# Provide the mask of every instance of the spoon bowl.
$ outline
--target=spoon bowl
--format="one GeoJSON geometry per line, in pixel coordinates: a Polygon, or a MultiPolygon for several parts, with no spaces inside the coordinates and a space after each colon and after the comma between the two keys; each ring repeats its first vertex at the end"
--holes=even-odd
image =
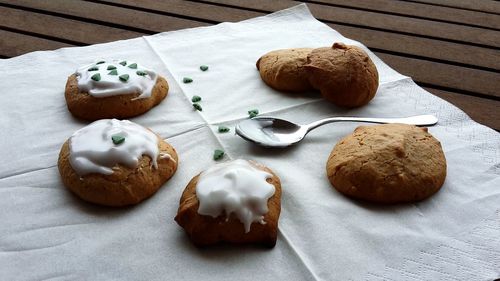
{"type": "Polygon", "coordinates": [[[303,126],[296,124],[286,120],[270,117],[254,117],[254,118],[242,121],[236,127],[236,134],[248,141],[253,142],[259,145],[267,147],[286,147],[299,142],[304,138],[307,133],[307,128],[303,126]]]}
{"type": "Polygon", "coordinates": [[[320,120],[309,124],[303,125],[298,124],[282,119],[263,116],[245,120],[239,123],[236,127],[236,134],[246,140],[265,147],[274,147],[281,148],[293,145],[299,142],[306,136],[308,132],[322,125],[335,122],[357,122],[380,123],[400,123],[421,126],[431,126],[436,124],[438,120],[434,115],[419,115],[402,118],[373,118],[351,117],[334,117],[320,120]]]}

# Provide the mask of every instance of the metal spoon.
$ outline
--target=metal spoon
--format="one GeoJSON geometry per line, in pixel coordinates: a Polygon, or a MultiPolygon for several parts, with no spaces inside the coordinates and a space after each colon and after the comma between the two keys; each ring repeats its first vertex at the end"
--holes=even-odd
{"type": "Polygon", "coordinates": [[[267,147],[286,147],[298,143],[312,130],[327,123],[338,122],[357,122],[380,123],[401,123],[422,126],[431,126],[436,124],[438,120],[434,115],[419,115],[403,118],[375,118],[353,117],[335,117],[323,119],[309,124],[303,125],[296,124],[289,121],[272,117],[256,117],[240,122],[236,127],[236,133],[245,140],[267,147]]]}

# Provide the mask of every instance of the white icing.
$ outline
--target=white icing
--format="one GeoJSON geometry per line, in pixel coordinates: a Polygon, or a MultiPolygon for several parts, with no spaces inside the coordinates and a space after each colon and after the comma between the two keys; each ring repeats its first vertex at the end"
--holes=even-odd
{"type": "Polygon", "coordinates": [[[163,158],[174,159],[167,153],[159,153],[158,142],[158,137],[151,131],[139,125],[127,120],[122,121],[115,119],[105,119],[96,121],[74,133],[69,140],[70,156],[70,164],[77,174],[81,176],[92,173],[98,173],[108,175],[113,174],[113,169],[117,164],[121,164],[131,168],[137,167],[139,159],[144,155],[149,156],[152,160],[152,166],[157,169],[157,157],[163,158]],[[111,138],[116,135],[126,138],[121,144],[115,144],[111,138]]]}
{"type": "Polygon", "coordinates": [[[136,69],[128,67],[135,62],[127,61],[125,67],[119,63],[125,60],[112,60],[99,64],[93,63],[77,69],[76,74],[78,82],[78,87],[81,92],[86,92],[97,98],[129,94],[140,93],[140,95],[132,100],[150,97],[158,76],[157,73],[138,64],[136,69]],[[117,75],[112,75],[108,74],[113,70],[108,70],[108,66],[112,66],[116,67],[117,75]],[[129,75],[128,81],[123,81],[118,77],[125,74],[129,75]],[[94,81],[91,77],[98,73],[100,74],[100,81],[94,81]],[[148,75],[142,76],[137,74],[137,71],[143,71],[148,75]],[[88,70],[94,67],[98,67],[98,71],[90,71],[88,70]]]}
{"type": "Polygon", "coordinates": [[[264,216],[268,211],[267,203],[269,198],[275,193],[275,187],[265,180],[272,177],[270,173],[260,170],[252,163],[248,161],[239,159],[234,161],[218,164],[201,173],[198,179],[196,190],[196,195],[199,201],[199,206],[198,213],[202,215],[207,215],[215,218],[224,213],[227,220],[233,212],[244,225],[245,233],[250,232],[250,227],[253,222],[264,224],[264,216]]]}

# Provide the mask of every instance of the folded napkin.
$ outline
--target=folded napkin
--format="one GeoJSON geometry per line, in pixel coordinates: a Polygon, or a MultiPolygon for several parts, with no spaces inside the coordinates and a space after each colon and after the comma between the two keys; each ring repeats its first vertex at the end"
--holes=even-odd
{"type": "Polygon", "coordinates": [[[358,109],[340,109],[316,97],[292,96],[272,90],[261,81],[254,63],[263,53],[280,48],[329,46],[336,41],[365,46],[341,35],[312,17],[304,4],[269,15],[241,22],[169,32],[145,37],[91,46],[30,53],[19,57],[0,61],[0,146],[0,279],[7,280],[123,280],[403,280],[490,280],[500,277],[500,138],[498,133],[473,121],[459,109],[421,89],[409,78],[399,74],[369,52],[379,71],[380,85],[377,96],[368,105],[358,109]],[[132,120],[156,131],[176,148],[180,158],[178,172],[156,195],[137,206],[123,209],[111,209],[88,204],[75,197],[62,185],[56,165],[60,147],[73,132],[88,123],[73,118],[67,110],[63,94],[66,79],[77,67],[100,58],[112,58],[133,60],[156,70],[169,81],[171,89],[167,99],[149,112],[132,120]],[[335,143],[359,125],[354,123],[331,124],[315,130],[300,145],[282,150],[270,150],[257,147],[234,135],[234,125],[247,117],[250,109],[304,123],[331,116],[360,116],[393,117],[435,113],[440,122],[429,130],[442,144],[448,162],[448,176],[440,192],[423,202],[390,206],[381,206],[348,199],[334,190],[327,179],[325,169],[327,158],[335,143]],[[193,176],[213,164],[212,152],[219,148],[227,151],[223,161],[239,158],[253,159],[266,164],[281,177],[283,190],[282,207],[277,246],[271,249],[249,246],[220,246],[204,249],[195,248],[174,220],[182,190],[193,176]],[[194,94],[202,97],[203,112],[193,110],[190,100],[194,94]],[[232,127],[231,133],[219,134],[216,127],[220,124],[232,127]],[[183,77],[191,77],[194,83],[182,84],[183,77]],[[199,65],[209,65],[206,73],[199,70],[199,65]]]}

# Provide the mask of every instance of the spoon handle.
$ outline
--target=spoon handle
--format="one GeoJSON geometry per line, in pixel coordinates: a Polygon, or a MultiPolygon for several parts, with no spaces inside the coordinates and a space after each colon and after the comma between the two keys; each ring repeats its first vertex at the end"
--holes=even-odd
{"type": "Polygon", "coordinates": [[[307,132],[325,124],[335,122],[356,122],[379,123],[383,123],[381,124],[390,123],[400,123],[421,126],[431,126],[437,124],[438,120],[435,116],[431,115],[418,115],[402,118],[386,118],[352,117],[335,117],[323,119],[309,124],[304,126],[308,127],[307,128],[307,132]]]}

